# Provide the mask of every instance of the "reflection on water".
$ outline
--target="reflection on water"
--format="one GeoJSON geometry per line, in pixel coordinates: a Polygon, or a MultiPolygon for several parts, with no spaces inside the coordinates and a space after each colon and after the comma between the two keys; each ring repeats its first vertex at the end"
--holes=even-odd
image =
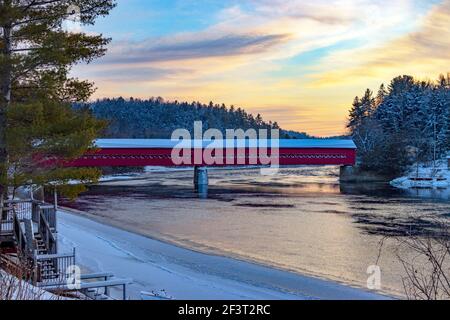
{"type": "MultiPolygon", "coordinates": [[[[338,167],[302,167],[283,169],[277,176],[261,176],[259,170],[222,170],[210,171],[210,185],[207,196],[200,200],[192,184],[193,172],[151,172],[134,181],[116,181],[93,187],[71,206],[87,211],[114,224],[150,236],[157,237],[200,250],[210,251],[251,260],[295,271],[328,278],[364,287],[367,279],[367,268],[378,260],[380,240],[387,235],[401,236],[408,233],[433,230],[434,226],[424,215],[450,217],[449,195],[447,191],[399,190],[382,183],[358,185],[338,183],[338,167]]],[[[381,261],[383,290],[402,294],[402,283],[403,269],[396,257],[397,247],[394,242],[386,242],[381,261]]]]}

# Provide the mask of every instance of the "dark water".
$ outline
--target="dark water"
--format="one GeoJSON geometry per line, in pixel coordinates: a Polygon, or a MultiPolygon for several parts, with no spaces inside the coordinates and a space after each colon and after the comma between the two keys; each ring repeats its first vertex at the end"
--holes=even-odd
{"type": "Polygon", "coordinates": [[[448,190],[399,190],[384,184],[347,185],[338,183],[338,167],[301,167],[281,170],[276,176],[261,176],[259,169],[210,171],[210,186],[207,199],[200,199],[192,186],[192,172],[175,171],[152,172],[139,176],[136,180],[109,182],[92,188],[71,206],[87,211],[116,225],[151,236],[171,241],[191,248],[233,256],[299,272],[335,280],[362,287],[366,286],[368,276],[367,269],[378,262],[382,272],[382,291],[403,294],[402,278],[405,272],[396,255],[412,255],[399,246],[396,240],[386,240],[380,252],[380,243],[386,237],[401,237],[413,232],[434,232],[436,227],[429,217],[450,218],[450,195],[448,190]]]}

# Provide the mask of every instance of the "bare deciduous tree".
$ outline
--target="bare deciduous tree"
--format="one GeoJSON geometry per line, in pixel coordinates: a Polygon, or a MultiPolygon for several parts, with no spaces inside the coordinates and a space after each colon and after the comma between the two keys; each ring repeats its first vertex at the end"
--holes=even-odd
{"type": "MultiPolygon", "coordinates": [[[[397,241],[396,255],[403,267],[405,274],[402,280],[406,296],[409,300],[450,300],[450,229],[448,219],[436,217],[425,216],[420,219],[428,220],[433,227],[430,229],[426,228],[412,232],[404,236],[388,237],[397,241]]],[[[380,246],[380,254],[384,243],[386,239],[382,240],[380,246]]]]}
{"type": "Polygon", "coordinates": [[[396,254],[404,268],[406,275],[403,280],[406,295],[409,299],[420,300],[450,300],[450,243],[448,239],[441,239],[429,237],[423,238],[414,236],[401,240],[400,245],[413,251],[416,255],[412,258],[406,258],[400,254],[396,254]]]}

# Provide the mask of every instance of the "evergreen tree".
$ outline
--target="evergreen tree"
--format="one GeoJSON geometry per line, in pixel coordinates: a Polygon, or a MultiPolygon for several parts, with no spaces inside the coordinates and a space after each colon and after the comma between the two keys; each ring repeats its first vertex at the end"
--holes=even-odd
{"type": "Polygon", "coordinates": [[[385,86],[386,85],[382,84],[379,89],[377,95],[375,99],[375,109],[374,111],[383,103],[385,99],[388,94],[388,93],[385,88],[385,86]]]}
{"type": "Polygon", "coordinates": [[[254,117],[246,112],[241,108],[232,106],[228,108],[224,104],[218,105],[211,102],[207,106],[195,101],[191,103],[166,101],[159,104],[153,97],[147,100],[135,99],[131,100],[119,99],[105,99],[86,104],[74,104],[74,109],[82,109],[86,107],[98,118],[106,120],[109,124],[102,137],[107,138],[125,138],[170,139],[173,131],[179,128],[185,128],[193,134],[193,125],[195,121],[202,121],[204,130],[211,128],[219,129],[225,136],[227,129],[234,129],[241,128],[245,130],[250,129],[280,129],[283,137],[287,138],[306,139],[311,137],[306,134],[282,130],[276,122],[272,123],[264,121],[261,115],[254,117]]]}
{"type": "Polygon", "coordinates": [[[367,89],[363,97],[362,97],[360,102],[361,106],[360,105],[361,111],[361,117],[360,122],[362,122],[373,114],[375,106],[375,100],[373,97],[373,92],[369,89],[367,89]]]}
{"type": "Polygon", "coordinates": [[[351,108],[347,127],[348,127],[351,133],[353,134],[354,132],[361,123],[361,122],[363,115],[363,110],[361,101],[358,96],[355,98],[351,108]]]}
{"type": "Polygon", "coordinates": [[[369,89],[362,99],[355,99],[350,115],[348,126],[355,141],[358,146],[362,166],[366,169],[387,174],[398,174],[413,161],[426,162],[438,159],[447,153],[450,148],[450,116],[450,76],[441,75],[438,81],[434,83],[427,81],[416,81],[412,76],[402,76],[394,78],[391,82],[387,90],[382,86],[373,100],[369,89]],[[414,157],[408,154],[414,149],[414,157]]]}
{"type": "Polygon", "coordinates": [[[73,102],[87,101],[93,91],[93,83],[68,77],[72,66],[81,62],[89,62],[105,53],[109,40],[99,35],[91,35],[81,32],[70,32],[64,29],[64,23],[76,13],[80,24],[85,25],[93,24],[98,17],[107,15],[115,5],[114,0],[54,0],[50,1],[32,0],[0,0],[0,173],[0,192],[4,194],[7,186],[33,183],[61,185],[62,190],[79,192],[80,188],[69,188],[66,183],[71,179],[86,181],[97,178],[98,174],[96,170],[64,169],[64,162],[82,154],[89,148],[102,125],[85,110],[74,110],[70,107],[73,102]]]}

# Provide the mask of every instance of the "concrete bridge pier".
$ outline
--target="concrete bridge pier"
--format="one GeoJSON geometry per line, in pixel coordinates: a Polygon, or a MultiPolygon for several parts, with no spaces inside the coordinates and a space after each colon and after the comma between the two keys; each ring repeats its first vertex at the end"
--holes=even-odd
{"type": "Polygon", "coordinates": [[[353,166],[341,166],[340,169],[340,182],[349,182],[354,180],[355,179],[354,174],[355,176],[355,171],[353,166]]]}
{"type": "Polygon", "coordinates": [[[201,198],[207,198],[208,194],[208,186],[209,182],[208,175],[208,169],[205,167],[195,167],[194,170],[194,185],[195,189],[199,194],[201,198]]]}

